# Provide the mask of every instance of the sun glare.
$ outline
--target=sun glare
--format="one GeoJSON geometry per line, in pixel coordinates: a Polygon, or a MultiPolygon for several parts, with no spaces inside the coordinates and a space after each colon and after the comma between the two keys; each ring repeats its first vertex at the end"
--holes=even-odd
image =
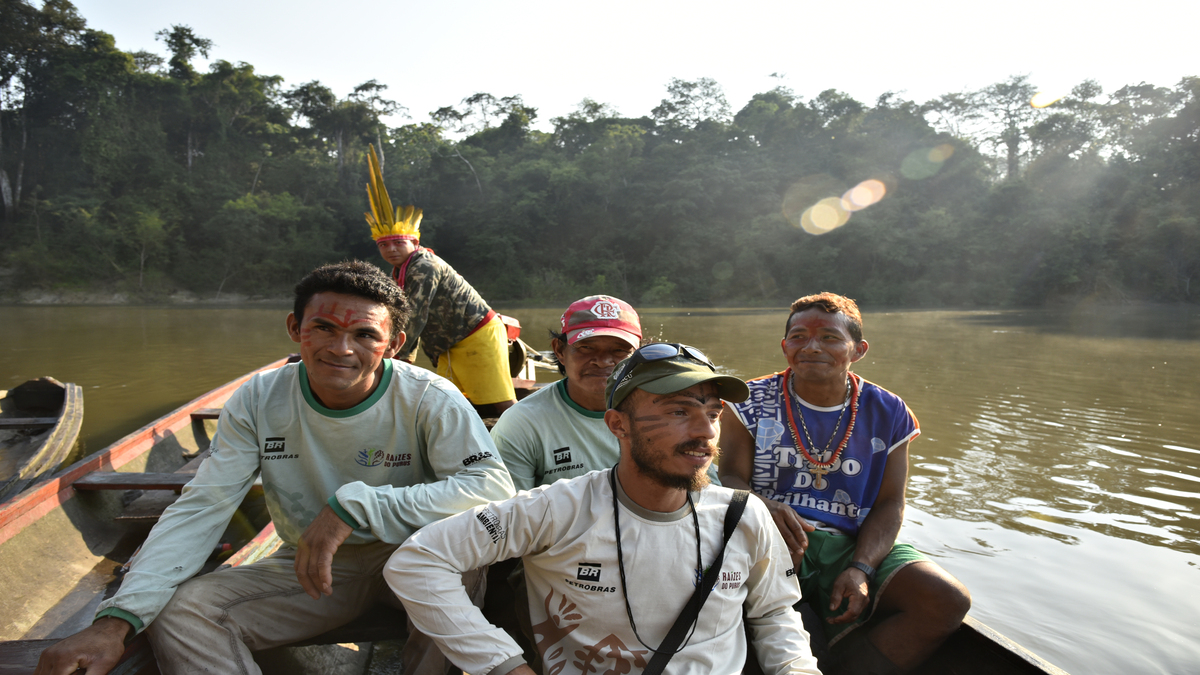
{"type": "Polygon", "coordinates": [[[1030,105],[1034,108],[1044,108],[1053,104],[1065,96],[1064,92],[1039,92],[1030,99],[1030,105]]]}
{"type": "Polygon", "coordinates": [[[901,161],[900,173],[906,178],[912,180],[920,180],[932,177],[940,171],[945,161],[951,157],[956,149],[950,144],[942,144],[930,149],[919,149],[911,152],[901,161]]]}
{"type": "Polygon", "coordinates": [[[841,207],[848,212],[852,212],[860,210],[879,202],[886,193],[886,187],[883,182],[875,179],[870,179],[862,182],[844,194],[841,200],[841,207]]]}
{"type": "Polygon", "coordinates": [[[801,226],[806,232],[817,235],[826,233],[843,225],[849,220],[851,213],[842,207],[842,199],[834,197],[829,197],[821,200],[805,211],[801,219],[801,226]]]}

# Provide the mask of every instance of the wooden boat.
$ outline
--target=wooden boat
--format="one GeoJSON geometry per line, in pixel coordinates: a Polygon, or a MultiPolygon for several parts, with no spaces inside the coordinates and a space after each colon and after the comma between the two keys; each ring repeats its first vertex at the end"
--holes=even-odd
{"type": "MultiPolygon", "coordinates": [[[[117,582],[117,575],[166,503],[189,480],[204,455],[220,406],[253,372],[192,401],[98,453],[76,463],[0,508],[0,565],[10,571],[10,592],[0,596],[0,641],[0,670],[0,675],[32,673],[43,649],[90,624],[102,595],[117,582]],[[125,506],[123,490],[148,490],[125,506]]],[[[1065,672],[969,616],[959,629],[914,675],[1066,675],[1065,672]]],[[[275,551],[282,544],[260,504],[244,503],[222,541],[239,539],[230,545],[237,551],[224,565],[248,564],[275,551]]],[[[404,620],[397,610],[379,606],[348,625],[299,644],[305,645],[368,642],[403,637],[404,620]]],[[[144,635],[130,643],[113,675],[156,675],[158,671],[144,635]]],[[[281,367],[286,358],[254,372],[281,367]]],[[[211,559],[209,569],[215,568],[221,560],[211,559]]]]}
{"type": "Polygon", "coordinates": [[[68,456],[76,443],[83,420],[83,397],[81,387],[71,383],[63,384],[50,376],[28,381],[10,390],[0,390],[0,503],[19,493],[39,478],[56,470],[68,456]]]}
{"type": "Polygon", "coordinates": [[[909,674],[911,675],[1068,675],[1064,671],[968,615],[957,631],[923,664],[909,674]]]}

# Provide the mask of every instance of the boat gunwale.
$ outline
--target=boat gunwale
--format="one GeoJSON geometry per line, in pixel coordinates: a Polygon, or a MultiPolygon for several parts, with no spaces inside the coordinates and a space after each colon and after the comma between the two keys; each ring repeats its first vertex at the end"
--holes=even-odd
{"type": "Polygon", "coordinates": [[[1019,661],[1024,665],[1046,675],[1069,675],[1066,671],[1056,666],[1015,641],[967,614],[963,620],[959,630],[965,630],[973,633],[976,638],[983,640],[1004,653],[1019,661]]]}
{"type": "Polygon", "coordinates": [[[72,484],[77,480],[94,471],[119,469],[151,449],[166,434],[181,429],[191,423],[191,413],[216,399],[227,396],[255,375],[281,367],[289,361],[284,357],[241,376],[202,395],[145,425],[103,449],[76,462],[43,481],[32,486],[0,506],[0,546],[19,533],[24,528],[73,498],[76,492],[72,484]]]}

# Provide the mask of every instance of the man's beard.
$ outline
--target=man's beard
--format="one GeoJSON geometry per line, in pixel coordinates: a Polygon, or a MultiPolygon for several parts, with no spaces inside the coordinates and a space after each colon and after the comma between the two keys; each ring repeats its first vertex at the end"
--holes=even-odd
{"type": "MultiPolygon", "coordinates": [[[[711,484],[707,471],[708,467],[698,468],[690,475],[678,475],[667,472],[663,467],[669,455],[653,452],[635,428],[630,434],[631,448],[631,458],[642,474],[665,489],[683,489],[694,492],[701,490],[711,484]]],[[[698,439],[677,445],[672,449],[672,453],[711,448],[714,463],[719,457],[719,451],[714,444],[698,439]]]]}

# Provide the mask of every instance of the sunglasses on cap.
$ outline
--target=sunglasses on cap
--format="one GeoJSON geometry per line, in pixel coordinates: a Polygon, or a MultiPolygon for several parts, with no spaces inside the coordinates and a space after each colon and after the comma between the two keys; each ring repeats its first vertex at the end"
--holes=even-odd
{"type": "Polygon", "coordinates": [[[635,368],[641,364],[670,359],[682,356],[708,367],[711,371],[716,372],[716,367],[704,353],[694,347],[678,343],[651,343],[636,350],[621,366],[614,379],[614,384],[607,400],[607,408],[612,408],[615,395],[625,379],[633,374],[635,368]]]}

